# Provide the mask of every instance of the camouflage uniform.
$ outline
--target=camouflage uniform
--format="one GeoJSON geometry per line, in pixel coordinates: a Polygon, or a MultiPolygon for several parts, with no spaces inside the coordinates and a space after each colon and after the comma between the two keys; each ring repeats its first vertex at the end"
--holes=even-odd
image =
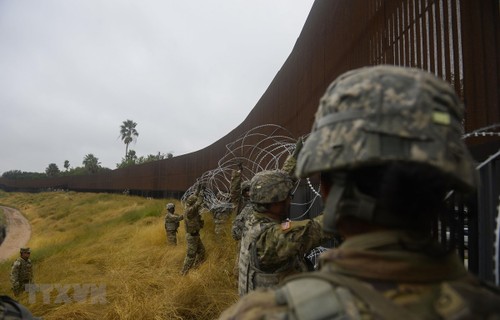
{"type": "Polygon", "coordinates": [[[168,203],[166,207],[167,208],[167,212],[165,216],[165,221],[164,221],[167,238],[168,243],[175,245],[177,244],[177,236],[178,228],[180,224],[180,221],[184,219],[184,217],[175,214],[175,205],[172,203],[168,203]]]}
{"type": "MultiPolygon", "coordinates": [[[[321,217],[295,222],[278,220],[260,207],[262,205],[282,202],[288,197],[293,185],[292,180],[286,172],[279,170],[258,172],[251,181],[250,195],[254,209],[245,223],[246,232],[242,236],[239,260],[239,279],[238,292],[242,296],[259,287],[275,287],[286,275],[307,271],[307,266],[303,256],[314,247],[319,245],[323,239],[321,228],[321,217]]],[[[285,204],[289,207],[289,203],[285,204]]]]}
{"type": "Polygon", "coordinates": [[[242,296],[258,287],[274,287],[286,276],[293,274],[308,271],[303,255],[321,243],[322,237],[320,218],[300,221],[289,221],[282,223],[268,217],[265,213],[253,212],[246,223],[247,231],[242,238],[239,271],[239,294],[242,296]]]}
{"type": "MultiPolygon", "coordinates": [[[[11,269],[10,277],[13,291],[16,296],[25,291],[25,284],[33,284],[33,269],[31,260],[28,258],[18,257],[14,262],[11,269]]],[[[21,254],[25,252],[30,252],[29,248],[21,248],[21,254]]]]}
{"type": "Polygon", "coordinates": [[[250,207],[247,211],[252,211],[249,200],[247,195],[247,191],[249,188],[249,181],[242,181],[242,166],[239,170],[233,170],[231,177],[230,192],[231,202],[233,206],[233,213],[235,217],[232,223],[231,230],[231,236],[237,241],[236,248],[236,254],[235,263],[233,269],[233,276],[238,277],[239,273],[238,269],[239,263],[240,246],[241,246],[240,242],[244,226],[246,214],[244,213],[246,208],[250,207]]]}
{"type": "MultiPolygon", "coordinates": [[[[253,211],[250,201],[248,199],[244,200],[245,206],[240,208],[233,222],[231,232],[233,239],[240,241],[246,229],[245,222],[252,213],[253,211]]],[[[284,163],[282,167],[282,171],[288,173],[292,179],[296,165],[296,154],[291,154],[293,155],[288,156],[284,163]]],[[[298,142],[295,150],[300,150],[300,142],[298,142]]],[[[298,140],[301,141],[301,139],[298,140]]]]}
{"type": "Polygon", "coordinates": [[[205,248],[201,240],[199,232],[203,227],[204,223],[201,217],[200,212],[203,202],[203,195],[201,194],[189,196],[186,202],[187,206],[184,212],[184,221],[186,229],[186,235],[187,251],[181,272],[182,275],[186,275],[190,268],[202,262],[205,258],[205,248]]]}
{"type": "Polygon", "coordinates": [[[456,252],[447,250],[432,238],[430,223],[440,211],[447,187],[463,193],[473,190],[478,182],[473,160],[461,138],[463,107],[459,99],[447,83],[422,70],[390,66],[378,66],[358,69],[342,75],[331,84],[320,102],[313,128],[298,158],[297,176],[303,177],[321,173],[321,181],[330,183],[329,187],[322,190],[325,204],[323,224],[326,231],[338,230],[347,237],[341,246],[321,254],[321,270],[287,278],[279,288],[258,290],[248,294],[221,315],[220,319],[443,319],[495,319],[500,317],[500,289],[482,282],[466,271],[456,252]],[[414,183],[411,189],[425,189],[426,198],[420,199],[395,188],[414,183]],[[416,212],[412,206],[420,206],[429,210],[416,212]],[[411,204],[399,201],[398,195],[403,195],[411,204]],[[384,183],[383,190],[374,189],[384,183]],[[372,179],[381,173],[380,179],[372,179]],[[439,191],[433,199],[433,191],[439,191]]]}
{"type": "Polygon", "coordinates": [[[233,206],[233,212],[234,216],[237,216],[249,202],[249,198],[244,195],[244,190],[248,189],[249,185],[248,181],[242,181],[242,169],[238,170],[233,170],[231,175],[230,192],[230,196],[231,202],[233,206]]]}
{"type": "MultiPolygon", "coordinates": [[[[253,208],[249,200],[244,197],[242,197],[244,200],[245,206],[240,208],[233,222],[231,232],[233,239],[240,241],[247,228],[245,225],[245,223],[253,213],[253,208]]],[[[282,167],[282,171],[288,173],[293,181],[293,175],[296,165],[296,157],[302,146],[302,139],[300,138],[296,144],[294,152],[288,156],[284,163],[282,167]]],[[[235,264],[233,271],[234,275],[239,277],[239,260],[241,245],[238,241],[237,248],[237,254],[235,264]]],[[[236,172],[238,173],[233,173],[233,177],[241,176],[241,171],[236,172]]],[[[237,177],[234,181],[238,182],[237,177]]],[[[233,186],[233,183],[230,185],[233,186]]],[[[248,185],[249,188],[249,182],[248,185]]]]}
{"type": "Polygon", "coordinates": [[[215,234],[220,235],[224,234],[225,232],[225,226],[227,221],[231,214],[232,209],[232,205],[228,203],[224,203],[219,205],[212,209],[213,214],[214,218],[214,228],[215,234]]]}

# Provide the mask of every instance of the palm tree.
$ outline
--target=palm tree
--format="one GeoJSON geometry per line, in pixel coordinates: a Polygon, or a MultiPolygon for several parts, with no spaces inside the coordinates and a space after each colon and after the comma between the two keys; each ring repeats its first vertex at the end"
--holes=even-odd
{"type": "Polygon", "coordinates": [[[126,159],[128,155],[128,149],[129,145],[139,134],[137,130],[135,128],[138,124],[131,120],[125,120],[127,121],[123,121],[122,125],[120,127],[120,134],[122,141],[126,144],[125,157],[126,159]]]}
{"type": "Polygon", "coordinates": [[[98,159],[92,154],[86,154],[84,158],[82,163],[88,172],[93,173],[99,172],[98,171],[100,167],[100,163],[98,159]]]}
{"type": "Polygon", "coordinates": [[[46,169],[45,171],[46,171],[47,176],[52,177],[57,176],[60,172],[59,168],[58,167],[55,163],[50,163],[46,169]]]}

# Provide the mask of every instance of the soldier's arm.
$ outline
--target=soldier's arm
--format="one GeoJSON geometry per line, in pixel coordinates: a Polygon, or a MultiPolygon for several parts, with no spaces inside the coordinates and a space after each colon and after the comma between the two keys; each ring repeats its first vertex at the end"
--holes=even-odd
{"type": "Polygon", "coordinates": [[[288,156],[284,163],[282,167],[282,170],[289,174],[291,177],[295,178],[295,174],[294,174],[297,162],[297,158],[300,151],[302,149],[303,143],[302,137],[300,137],[297,141],[295,147],[294,152],[288,156]]]}
{"type": "Polygon", "coordinates": [[[257,256],[259,257],[260,267],[265,271],[275,269],[287,263],[291,257],[302,256],[313,248],[320,245],[322,240],[322,229],[320,223],[311,219],[307,220],[290,222],[290,226],[287,228],[280,225],[273,226],[261,234],[257,241],[257,256]]]}
{"type": "Polygon", "coordinates": [[[232,224],[231,234],[234,240],[241,240],[242,237],[242,233],[244,226],[243,214],[244,210],[238,214],[234,220],[232,224]]]}
{"type": "Polygon", "coordinates": [[[230,197],[231,201],[235,206],[236,207],[239,201],[241,193],[242,172],[241,168],[240,170],[233,170],[232,172],[230,186],[230,197]]]}

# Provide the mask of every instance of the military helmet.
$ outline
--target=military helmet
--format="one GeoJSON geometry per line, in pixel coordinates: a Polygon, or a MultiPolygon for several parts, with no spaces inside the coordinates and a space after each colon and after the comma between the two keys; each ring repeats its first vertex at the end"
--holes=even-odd
{"type": "Polygon", "coordinates": [[[31,253],[30,248],[28,247],[24,248],[20,248],[20,253],[31,253]]]}
{"type": "Polygon", "coordinates": [[[175,205],[172,203],[167,203],[166,205],[166,209],[169,210],[171,210],[175,208],[175,205]]]}
{"type": "Polygon", "coordinates": [[[296,171],[297,177],[305,177],[318,172],[331,171],[341,172],[362,167],[378,165],[395,161],[402,161],[427,164],[437,169],[449,180],[452,187],[466,190],[475,187],[477,183],[477,175],[473,161],[462,139],[463,132],[462,123],[464,107],[450,85],[432,74],[419,69],[383,65],[357,69],[339,76],[328,88],[320,101],[311,133],[307,139],[298,157],[296,171]]]}
{"type": "Polygon", "coordinates": [[[189,196],[186,201],[187,205],[189,205],[190,206],[195,204],[197,200],[197,196],[193,194],[189,196]]]}
{"type": "Polygon", "coordinates": [[[250,186],[250,202],[258,204],[266,204],[278,202],[285,200],[289,195],[293,187],[293,182],[290,176],[285,172],[281,170],[265,170],[258,173],[251,179],[250,186]]]}

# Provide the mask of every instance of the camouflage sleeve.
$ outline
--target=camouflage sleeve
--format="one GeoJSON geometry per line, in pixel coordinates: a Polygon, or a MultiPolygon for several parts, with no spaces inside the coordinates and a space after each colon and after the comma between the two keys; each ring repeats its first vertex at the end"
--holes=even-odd
{"type": "Polygon", "coordinates": [[[231,234],[233,239],[236,240],[241,240],[244,228],[245,222],[244,218],[245,210],[244,208],[238,215],[237,215],[232,224],[231,234]]]}
{"type": "Polygon", "coordinates": [[[270,289],[264,289],[260,288],[254,291],[253,291],[241,298],[234,304],[227,309],[220,315],[219,320],[240,320],[263,319],[267,319],[282,320],[287,319],[287,305],[278,305],[276,298],[275,291],[270,289]]]}
{"type": "Polygon", "coordinates": [[[184,216],[182,215],[181,215],[177,216],[178,221],[177,219],[178,223],[179,222],[183,220],[184,218],[184,216]]]}
{"type": "Polygon", "coordinates": [[[10,278],[12,285],[15,286],[19,285],[19,278],[20,266],[20,262],[16,260],[13,264],[11,269],[10,278]]]}
{"type": "Polygon", "coordinates": [[[274,269],[287,263],[291,257],[299,256],[303,256],[313,248],[321,244],[322,236],[322,229],[320,224],[314,220],[311,219],[307,220],[290,222],[289,227],[278,224],[267,229],[256,240],[257,255],[259,259],[260,268],[265,271],[274,269]]]}
{"type": "Polygon", "coordinates": [[[238,206],[240,199],[241,193],[241,189],[242,175],[240,170],[233,170],[232,172],[230,186],[230,195],[231,203],[233,203],[234,207],[238,207],[238,206]]]}
{"type": "Polygon", "coordinates": [[[297,159],[292,155],[289,155],[286,159],[282,167],[282,170],[292,177],[294,177],[295,168],[297,163],[297,159]]]}
{"type": "Polygon", "coordinates": [[[321,242],[333,240],[338,240],[339,235],[334,233],[325,232],[323,228],[324,222],[323,223],[324,216],[322,211],[319,215],[312,219],[314,220],[318,223],[321,229],[321,242]]]}

